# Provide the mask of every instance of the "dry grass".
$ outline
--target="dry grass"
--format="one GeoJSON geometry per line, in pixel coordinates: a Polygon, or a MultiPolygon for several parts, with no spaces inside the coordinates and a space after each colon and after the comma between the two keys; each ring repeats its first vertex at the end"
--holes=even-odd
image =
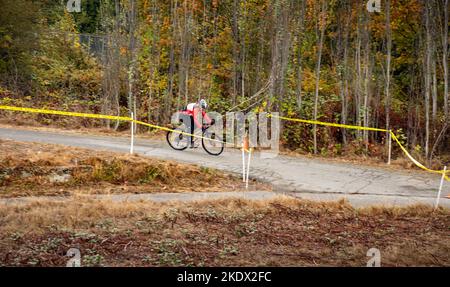
{"type": "MultiPolygon", "coordinates": [[[[117,137],[130,138],[130,131],[127,124],[123,124],[127,127],[121,130],[108,129],[103,127],[89,127],[68,125],[67,127],[63,127],[56,125],[52,125],[44,126],[38,123],[30,121],[13,120],[9,119],[4,119],[0,118],[0,128],[12,128],[18,130],[28,130],[46,132],[50,132],[68,134],[79,134],[103,136],[113,137],[117,137]]],[[[164,131],[153,129],[147,130],[149,129],[139,126],[137,127],[140,132],[135,136],[138,138],[161,140],[165,139],[166,132],[164,131]]]]}
{"type": "Polygon", "coordinates": [[[76,198],[69,202],[60,203],[50,202],[37,202],[22,206],[0,206],[0,265],[64,266],[68,258],[64,256],[70,247],[80,248],[83,265],[130,266],[242,266],[313,266],[318,265],[347,266],[365,266],[368,259],[365,254],[369,248],[376,247],[381,251],[382,266],[450,266],[450,243],[448,239],[448,228],[450,224],[450,214],[448,210],[433,211],[427,207],[354,209],[345,202],[327,203],[312,203],[283,197],[275,200],[265,201],[225,200],[181,204],[137,203],[117,203],[76,198]]]}
{"type": "MultiPolygon", "coordinates": [[[[18,142],[0,140],[0,197],[9,197],[37,195],[63,195],[83,193],[148,193],[157,192],[218,191],[239,190],[243,188],[241,179],[233,175],[207,168],[168,161],[157,160],[136,155],[132,156],[120,153],[102,152],[76,148],[67,148],[57,145],[18,142]]],[[[268,189],[269,186],[253,182],[251,188],[268,189]]]]}
{"type": "MultiPolygon", "coordinates": [[[[113,202],[89,199],[75,195],[72,199],[62,202],[41,201],[17,206],[0,204],[0,266],[65,266],[68,259],[65,255],[68,249],[73,247],[81,249],[83,266],[298,266],[366,266],[366,251],[374,246],[381,251],[381,265],[386,266],[450,266],[450,243],[449,239],[450,211],[442,209],[434,212],[427,206],[414,206],[407,208],[377,208],[355,209],[344,201],[332,203],[316,203],[283,197],[268,201],[223,200],[189,203],[113,202]]],[[[86,193],[156,192],[206,191],[236,190],[242,187],[240,179],[220,172],[195,166],[107,152],[96,152],[53,145],[24,143],[0,140],[0,196],[73,194],[86,193]],[[51,183],[47,174],[60,167],[70,170],[72,177],[67,183],[51,183]]],[[[261,185],[259,189],[269,187],[261,185]]]]}

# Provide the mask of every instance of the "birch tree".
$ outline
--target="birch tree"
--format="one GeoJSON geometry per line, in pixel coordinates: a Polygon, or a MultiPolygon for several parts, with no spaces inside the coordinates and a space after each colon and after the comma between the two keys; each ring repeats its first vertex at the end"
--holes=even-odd
{"type": "MultiPolygon", "coordinates": [[[[317,59],[315,73],[315,83],[314,106],[314,110],[313,115],[315,122],[317,119],[318,109],[319,93],[320,73],[322,53],[323,46],[326,26],[327,16],[327,1],[323,1],[320,11],[318,24],[320,32],[320,37],[318,34],[317,53],[317,59]]],[[[313,126],[313,136],[314,150],[314,154],[317,154],[317,126],[315,123],[313,126]]]]}
{"type": "MultiPolygon", "coordinates": [[[[390,92],[391,74],[391,57],[392,41],[392,37],[390,13],[390,0],[387,0],[385,5],[386,5],[385,11],[386,15],[385,14],[386,32],[386,55],[385,78],[385,98],[386,120],[386,130],[388,130],[386,134],[386,139],[390,136],[389,135],[390,126],[391,98],[390,92]]],[[[389,144],[387,140],[386,141],[386,145],[389,144]]]]}

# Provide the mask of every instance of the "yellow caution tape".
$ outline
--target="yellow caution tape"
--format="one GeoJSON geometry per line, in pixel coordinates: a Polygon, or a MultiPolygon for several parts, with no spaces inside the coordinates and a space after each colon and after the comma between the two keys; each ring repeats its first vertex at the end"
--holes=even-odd
{"type": "Polygon", "coordinates": [[[428,172],[442,174],[447,181],[450,181],[450,179],[447,173],[450,173],[450,170],[445,171],[443,170],[432,170],[426,167],[410,155],[410,154],[406,149],[400,142],[396,136],[392,131],[384,129],[358,126],[341,124],[325,122],[310,120],[291,118],[280,116],[275,116],[269,114],[268,117],[273,117],[289,121],[300,122],[310,124],[315,124],[319,125],[336,127],[361,130],[375,131],[386,132],[390,132],[391,136],[397,143],[401,149],[410,160],[418,167],[428,172]]]}
{"type": "Polygon", "coordinates": [[[84,117],[88,118],[105,119],[117,120],[134,122],[134,123],[162,130],[169,131],[198,138],[204,139],[221,143],[226,143],[226,142],[197,135],[188,133],[178,130],[176,130],[135,120],[130,117],[115,116],[96,114],[71,112],[55,110],[41,109],[29,108],[9,106],[0,105],[0,110],[4,110],[25,112],[45,114],[61,115],[65,116],[84,117]]]}
{"type": "MultiPolygon", "coordinates": [[[[134,122],[134,123],[161,130],[174,132],[193,137],[205,139],[222,143],[227,143],[223,141],[212,139],[197,135],[152,124],[136,120],[129,117],[115,116],[86,113],[81,113],[44,109],[40,109],[19,107],[0,105],[0,110],[4,110],[25,112],[58,115],[80,117],[117,120],[134,122]]],[[[289,121],[302,122],[302,123],[313,124],[343,128],[362,130],[386,132],[389,130],[384,129],[358,126],[332,123],[310,120],[291,118],[280,116],[276,116],[269,114],[268,117],[273,117],[289,121]]],[[[400,142],[396,136],[392,131],[389,131],[392,137],[400,147],[405,154],[415,165],[424,170],[429,172],[442,174],[447,181],[450,181],[449,176],[445,173],[450,173],[450,170],[446,171],[442,170],[431,170],[412,157],[406,149],[400,142]]]]}
{"type": "Polygon", "coordinates": [[[290,121],[300,122],[310,124],[314,124],[328,126],[344,128],[361,130],[376,131],[387,132],[387,130],[385,129],[358,126],[341,124],[325,122],[318,121],[312,120],[308,120],[292,118],[289,118],[281,116],[275,116],[270,114],[267,116],[272,117],[274,117],[285,120],[290,121]]]}
{"type": "Polygon", "coordinates": [[[445,171],[443,170],[432,170],[428,168],[422,164],[410,155],[410,154],[406,149],[400,142],[396,136],[392,131],[390,131],[391,137],[395,140],[402,150],[406,155],[415,165],[424,170],[429,172],[443,174],[445,179],[450,182],[450,178],[445,174],[449,172],[450,172],[450,170],[445,171]]]}
{"type": "Polygon", "coordinates": [[[89,118],[106,119],[118,120],[127,121],[131,121],[133,120],[129,117],[114,116],[104,115],[86,113],[82,113],[70,112],[54,110],[41,109],[29,108],[20,107],[8,106],[0,106],[0,110],[4,110],[17,111],[35,113],[47,114],[62,115],[66,116],[85,117],[89,118]]]}

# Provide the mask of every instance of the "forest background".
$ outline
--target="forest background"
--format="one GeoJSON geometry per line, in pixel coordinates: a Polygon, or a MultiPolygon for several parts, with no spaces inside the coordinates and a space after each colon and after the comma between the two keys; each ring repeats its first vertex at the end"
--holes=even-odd
{"type": "MultiPolygon", "coordinates": [[[[171,114],[188,103],[204,97],[209,102],[211,110],[224,114],[229,111],[256,112],[266,111],[279,112],[282,116],[380,128],[392,129],[413,155],[430,166],[450,161],[448,41],[448,0],[381,0],[381,12],[368,12],[365,1],[278,0],[81,0],[81,13],[69,13],[66,9],[67,0],[0,0],[0,104],[127,116],[132,112],[141,120],[164,125],[169,123],[171,114]]],[[[301,153],[313,153],[329,156],[349,154],[382,158],[386,153],[386,133],[358,131],[308,125],[283,121],[281,139],[283,149],[301,153]]],[[[102,127],[112,130],[128,129],[128,123],[68,118],[46,115],[26,115],[0,111],[1,118],[14,123],[33,123],[71,127],[102,127]]],[[[148,132],[142,128],[138,132],[148,132]]]]}

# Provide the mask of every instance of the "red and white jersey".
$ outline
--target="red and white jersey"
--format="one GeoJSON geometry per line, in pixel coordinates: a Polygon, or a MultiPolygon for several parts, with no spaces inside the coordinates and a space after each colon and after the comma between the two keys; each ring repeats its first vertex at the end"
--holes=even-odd
{"type": "Polygon", "coordinates": [[[186,106],[186,110],[191,111],[192,112],[197,104],[198,103],[191,103],[186,106]]]}
{"type": "Polygon", "coordinates": [[[206,123],[211,124],[211,120],[207,115],[204,109],[201,110],[201,115],[200,112],[199,114],[200,109],[197,103],[191,103],[186,106],[186,111],[182,111],[183,114],[186,114],[192,116],[194,120],[194,124],[199,128],[203,127],[202,126],[201,119],[202,119],[206,121],[206,123]]]}

